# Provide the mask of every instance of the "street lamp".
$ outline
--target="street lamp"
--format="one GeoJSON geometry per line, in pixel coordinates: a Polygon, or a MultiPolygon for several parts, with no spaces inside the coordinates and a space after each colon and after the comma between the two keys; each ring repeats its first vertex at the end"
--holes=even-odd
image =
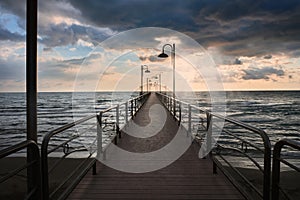
{"type": "Polygon", "coordinates": [[[159,76],[159,90],[161,94],[162,82],[161,76],[162,72],[158,74],[159,76]]]}
{"type": "Polygon", "coordinates": [[[158,57],[163,58],[167,58],[168,56],[165,52],[164,54],[164,50],[166,46],[169,46],[171,49],[171,62],[173,66],[173,92],[174,106],[173,104],[174,108],[174,113],[175,111],[175,44],[171,45],[172,44],[167,44],[163,45],[162,49],[162,53],[158,55],[158,57]]]}
{"type": "Polygon", "coordinates": [[[143,93],[143,73],[145,69],[145,73],[150,73],[150,72],[147,65],[141,65],[141,90],[140,95],[144,94],[143,93]]]}
{"type": "Polygon", "coordinates": [[[147,78],[147,92],[149,92],[149,84],[150,86],[149,82],[151,82],[151,79],[149,78],[147,78]]]}
{"type": "Polygon", "coordinates": [[[159,82],[159,90],[161,94],[161,89],[162,85],[161,76],[162,72],[158,73],[160,74],[155,75],[155,78],[160,80],[158,80],[159,82]]]}

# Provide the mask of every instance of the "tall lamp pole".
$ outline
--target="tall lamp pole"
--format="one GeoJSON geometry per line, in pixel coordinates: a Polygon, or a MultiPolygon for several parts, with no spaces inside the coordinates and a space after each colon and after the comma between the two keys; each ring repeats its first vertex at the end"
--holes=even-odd
{"type": "Polygon", "coordinates": [[[140,95],[144,94],[143,93],[143,73],[145,69],[145,73],[150,73],[150,72],[147,65],[141,65],[141,90],[140,95]]]}
{"type": "Polygon", "coordinates": [[[161,76],[162,72],[158,73],[160,74],[155,75],[155,79],[158,79],[159,87],[159,91],[161,94],[162,83],[161,76]]]}
{"type": "Polygon", "coordinates": [[[168,46],[171,48],[171,61],[173,68],[173,98],[174,102],[173,106],[174,106],[173,110],[175,113],[175,44],[171,45],[172,44],[167,44],[163,45],[162,49],[162,53],[158,55],[158,57],[163,58],[167,58],[168,56],[164,51],[165,47],[168,46]]]}
{"type": "Polygon", "coordinates": [[[148,79],[150,78],[147,78],[147,92],[149,92],[149,81],[152,81],[148,79]]]}
{"type": "Polygon", "coordinates": [[[161,76],[162,72],[158,74],[159,80],[159,90],[161,94],[162,82],[161,76]]]}

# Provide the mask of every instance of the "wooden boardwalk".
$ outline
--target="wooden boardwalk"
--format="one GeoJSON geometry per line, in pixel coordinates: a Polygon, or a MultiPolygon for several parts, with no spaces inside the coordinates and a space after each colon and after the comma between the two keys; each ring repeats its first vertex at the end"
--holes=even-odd
{"type": "MultiPolygon", "coordinates": [[[[68,198],[69,200],[88,199],[245,199],[239,192],[221,173],[217,174],[212,174],[212,163],[210,159],[199,159],[198,154],[200,146],[196,143],[192,143],[188,150],[177,160],[170,165],[166,167],[156,171],[145,173],[129,173],[121,172],[106,166],[98,162],[97,165],[97,175],[92,175],[91,172],[86,175],[68,198]]],[[[159,149],[170,142],[176,133],[178,128],[177,123],[168,111],[167,114],[167,120],[164,126],[158,134],[147,138],[139,138],[133,137],[123,132],[122,138],[117,145],[126,150],[133,152],[150,152],[159,149]]],[[[135,123],[146,126],[150,121],[148,113],[150,108],[153,104],[161,104],[155,94],[152,93],[147,101],[134,118],[135,123]]]]}

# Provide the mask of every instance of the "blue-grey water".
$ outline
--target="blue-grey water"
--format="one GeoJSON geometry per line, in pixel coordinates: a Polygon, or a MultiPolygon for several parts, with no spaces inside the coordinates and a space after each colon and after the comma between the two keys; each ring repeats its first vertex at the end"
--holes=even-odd
{"type": "MultiPolygon", "coordinates": [[[[300,91],[278,91],[226,92],[226,116],[242,121],[266,131],[272,142],[273,143],[282,138],[288,138],[300,140],[300,91]]],[[[39,93],[38,98],[38,131],[39,143],[41,143],[43,137],[47,132],[85,116],[110,106],[127,100],[131,97],[139,93],[120,92],[76,93],[76,95],[67,92],[65,93],[39,93]]],[[[26,98],[24,93],[0,93],[0,149],[4,148],[22,141],[26,138],[26,98]]],[[[205,92],[198,92],[196,95],[195,103],[204,108],[209,109],[209,93],[205,92]]]]}

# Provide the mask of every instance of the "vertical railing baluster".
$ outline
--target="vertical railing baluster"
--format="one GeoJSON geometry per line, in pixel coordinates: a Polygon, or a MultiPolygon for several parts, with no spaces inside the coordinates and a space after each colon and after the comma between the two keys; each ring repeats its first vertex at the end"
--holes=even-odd
{"type": "Polygon", "coordinates": [[[182,104],[179,100],[178,104],[179,108],[178,106],[179,118],[178,125],[180,125],[182,120],[181,117],[182,119],[182,113],[181,106],[182,108],[182,104]]]}
{"type": "Polygon", "coordinates": [[[192,137],[191,131],[192,133],[191,128],[191,106],[192,105],[188,104],[188,130],[187,135],[191,135],[192,137]]]}
{"type": "Polygon", "coordinates": [[[125,104],[125,121],[127,125],[128,122],[128,100],[125,104]]]}
{"type": "Polygon", "coordinates": [[[100,112],[101,113],[97,114],[97,157],[100,158],[101,158],[102,150],[102,114],[104,113],[100,112]]]}
{"type": "Polygon", "coordinates": [[[116,108],[116,138],[118,135],[120,139],[121,137],[120,129],[119,120],[120,115],[119,111],[120,109],[119,108],[119,103],[116,108]]]}
{"type": "Polygon", "coordinates": [[[131,106],[131,118],[133,118],[133,100],[130,100],[131,106]]]}
{"type": "Polygon", "coordinates": [[[134,113],[135,111],[134,116],[136,114],[137,110],[137,99],[135,97],[134,102],[134,113]]]}
{"type": "Polygon", "coordinates": [[[208,128],[206,142],[206,147],[207,149],[206,148],[207,153],[206,151],[207,155],[209,153],[211,155],[210,151],[211,153],[212,141],[212,122],[213,124],[212,119],[212,114],[210,113],[208,114],[208,118],[207,120],[209,121],[208,125],[209,123],[208,127],[209,126],[208,128]]]}

